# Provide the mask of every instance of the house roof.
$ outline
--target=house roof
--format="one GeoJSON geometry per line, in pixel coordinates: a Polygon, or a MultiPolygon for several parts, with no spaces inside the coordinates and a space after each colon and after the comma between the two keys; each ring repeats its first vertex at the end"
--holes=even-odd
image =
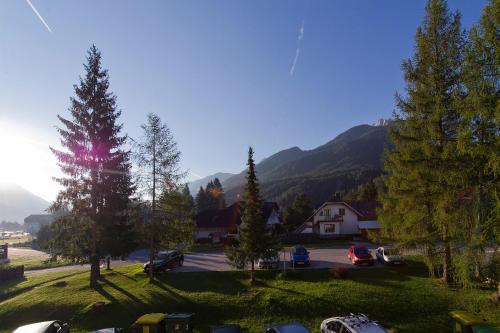
{"type": "MultiPolygon", "coordinates": [[[[198,228],[230,228],[228,229],[236,228],[237,225],[241,224],[241,212],[245,203],[240,201],[231,205],[224,209],[208,210],[200,212],[194,217],[198,228]]],[[[263,218],[267,220],[274,210],[279,210],[279,206],[274,202],[264,202],[262,210],[263,218]]]]}

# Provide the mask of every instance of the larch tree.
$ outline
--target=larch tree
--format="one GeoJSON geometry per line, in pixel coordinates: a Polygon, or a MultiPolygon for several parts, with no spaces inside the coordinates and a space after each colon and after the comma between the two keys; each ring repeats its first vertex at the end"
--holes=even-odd
{"type": "Polygon", "coordinates": [[[125,135],[121,135],[122,125],[117,122],[121,113],[117,108],[115,95],[109,91],[108,72],[101,66],[101,52],[93,45],[88,52],[85,68],[85,75],[74,88],[76,97],[71,98],[70,118],[58,117],[62,125],[57,128],[63,150],[51,148],[65,177],[55,179],[62,187],[53,208],[69,210],[71,214],[62,218],[53,229],[66,233],[68,238],[54,237],[62,240],[57,246],[63,256],[78,258],[88,257],[91,265],[90,283],[91,287],[96,287],[100,272],[99,262],[101,257],[113,250],[105,240],[111,237],[119,238],[122,233],[110,235],[127,223],[126,214],[130,197],[134,190],[130,173],[131,165],[129,159],[129,152],[122,149],[127,139],[125,135]]]}
{"type": "Polygon", "coordinates": [[[385,166],[387,174],[384,179],[388,191],[381,195],[382,208],[378,212],[386,234],[396,241],[399,246],[425,248],[427,253],[428,263],[433,270],[434,258],[442,268],[442,277],[448,284],[452,280],[452,250],[454,237],[460,229],[460,220],[456,206],[459,194],[463,189],[463,180],[460,173],[461,162],[457,152],[457,132],[462,120],[456,102],[462,97],[461,66],[463,59],[463,37],[460,25],[460,15],[450,13],[444,0],[428,0],[425,17],[415,36],[415,52],[412,58],[404,61],[402,67],[406,83],[406,96],[397,95],[396,100],[399,113],[395,114],[395,123],[389,132],[395,148],[386,154],[385,166]]]}
{"type": "Polygon", "coordinates": [[[464,281],[480,278],[481,267],[484,262],[484,255],[485,247],[492,244],[500,244],[500,217],[499,198],[500,182],[498,177],[500,170],[500,102],[500,89],[499,74],[500,54],[499,50],[500,42],[499,36],[500,22],[500,0],[492,0],[485,7],[479,23],[471,28],[469,32],[465,52],[463,75],[466,92],[465,98],[459,103],[464,119],[463,125],[460,129],[459,143],[460,151],[467,160],[464,169],[468,180],[464,203],[469,203],[468,211],[471,221],[470,228],[464,229],[463,235],[463,241],[469,245],[463,256],[461,268],[462,275],[464,281]]]}
{"type": "MultiPolygon", "coordinates": [[[[146,225],[148,229],[146,236],[149,240],[149,257],[150,267],[153,267],[153,260],[161,244],[159,240],[161,225],[161,218],[158,207],[158,200],[159,194],[172,192],[178,190],[180,180],[185,176],[181,171],[179,166],[181,154],[170,130],[167,125],[163,123],[159,116],[154,114],[148,114],[146,123],[141,126],[142,132],[142,136],[133,143],[134,149],[133,155],[137,165],[136,180],[138,187],[147,197],[150,201],[150,215],[146,225]]],[[[149,269],[149,276],[150,282],[154,280],[153,269],[149,269]]]]}

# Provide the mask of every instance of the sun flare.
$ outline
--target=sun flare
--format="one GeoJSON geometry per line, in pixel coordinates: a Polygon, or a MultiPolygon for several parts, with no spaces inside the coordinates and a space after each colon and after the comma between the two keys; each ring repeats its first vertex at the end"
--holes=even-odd
{"type": "Polygon", "coordinates": [[[5,182],[18,184],[36,194],[46,198],[52,196],[54,185],[52,179],[54,170],[57,170],[54,159],[49,149],[49,144],[36,132],[20,126],[0,121],[0,182],[5,182]]]}

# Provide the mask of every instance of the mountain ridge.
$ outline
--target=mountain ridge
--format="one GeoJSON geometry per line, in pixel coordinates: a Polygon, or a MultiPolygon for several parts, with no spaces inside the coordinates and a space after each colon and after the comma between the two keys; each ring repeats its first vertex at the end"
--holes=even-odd
{"type": "Polygon", "coordinates": [[[50,206],[49,202],[18,185],[13,183],[0,183],[0,221],[5,221],[23,223],[26,217],[32,214],[40,214],[45,213],[45,210],[50,206]]]}

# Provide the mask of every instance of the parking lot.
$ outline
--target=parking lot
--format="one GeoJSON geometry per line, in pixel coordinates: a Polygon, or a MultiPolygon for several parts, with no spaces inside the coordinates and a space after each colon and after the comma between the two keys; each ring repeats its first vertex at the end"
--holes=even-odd
{"type": "MultiPolygon", "coordinates": [[[[198,271],[223,271],[232,270],[231,266],[227,262],[227,258],[223,252],[213,252],[211,253],[189,253],[185,255],[185,259],[183,267],[175,268],[175,271],[185,272],[198,271]]],[[[310,267],[304,267],[307,268],[321,268],[344,267],[354,267],[347,257],[347,248],[317,248],[309,250],[310,254],[311,263],[310,267]]],[[[287,268],[291,268],[288,262],[289,260],[289,252],[281,252],[280,257],[280,268],[283,268],[283,261],[287,262],[287,268]]],[[[376,261],[375,266],[379,265],[376,261]]]]}
{"type": "MultiPolygon", "coordinates": [[[[173,271],[180,272],[220,271],[228,271],[233,269],[227,261],[227,258],[224,252],[219,250],[210,252],[190,252],[185,254],[184,266],[174,268],[173,271]]],[[[354,267],[347,257],[347,252],[348,246],[344,248],[313,248],[309,249],[311,262],[311,265],[307,267],[296,267],[300,269],[319,268],[348,267],[354,267]]],[[[134,251],[125,261],[113,261],[111,266],[122,265],[129,263],[143,263],[148,262],[149,256],[146,250],[134,251]]],[[[33,250],[12,248],[10,253],[11,258],[22,257],[35,257],[48,258],[47,254],[42,252],[33,250]]],[[[58,267],[39,270],[29,272],[29,274],[40,274],[75,269],[89,269],[89,265],[71,265],[73,266],[58,267]]],[[[280,253],[280,269],[282,269],[285,262],[286,268],[290,270],[289,257],[289,251],[284,251],[280,253]]],[[[374,266],[381,265],[376,262],[374,266]]],[[[373,253],[375,248],[371,247],[373,253]]]]}

